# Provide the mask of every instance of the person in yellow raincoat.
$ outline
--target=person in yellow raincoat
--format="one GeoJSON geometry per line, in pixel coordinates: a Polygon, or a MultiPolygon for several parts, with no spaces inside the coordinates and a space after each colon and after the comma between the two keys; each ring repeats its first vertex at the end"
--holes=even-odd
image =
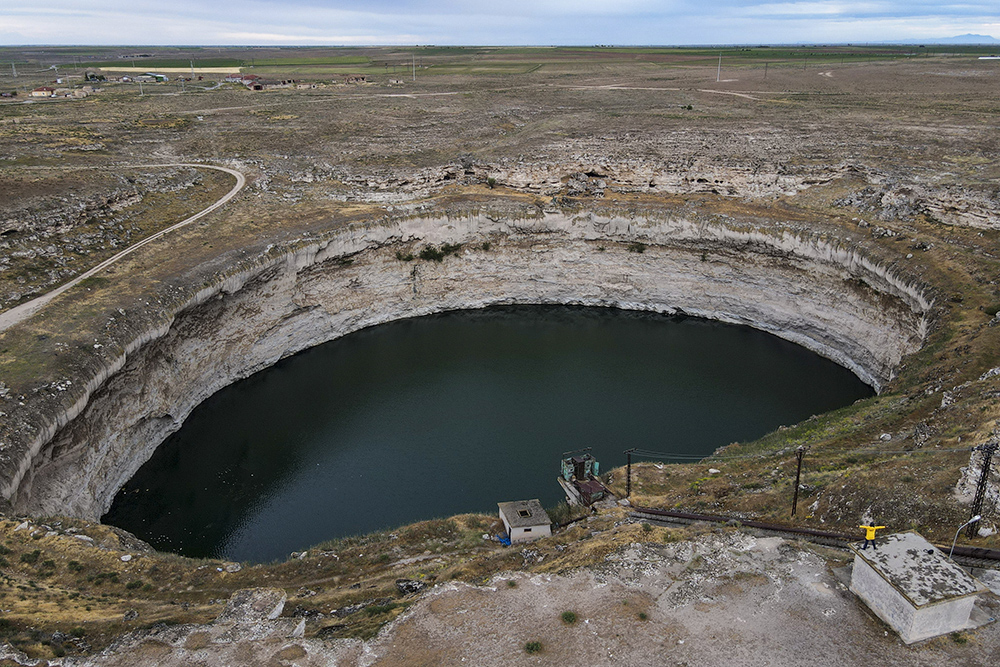
{"type": "Polygon", "coordinates": [[[887,526],[875,526],[861,525],[858,527],[866,530],[865,542],[861,550],[867,549],[867,548],[870,543],[874,550],[876,547],[873,540],[874,540],[877,530],[885,528],[887,526]]]}

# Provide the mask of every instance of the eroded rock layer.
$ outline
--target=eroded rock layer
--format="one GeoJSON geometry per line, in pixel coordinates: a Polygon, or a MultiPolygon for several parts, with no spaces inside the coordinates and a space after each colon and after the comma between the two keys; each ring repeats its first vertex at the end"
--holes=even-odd
{"type": "Polygon", "coordinates": [[[78,415],[63,415],[63,427],[25,448],[19,475],[8,481],[4,493],[18,509],[34,513],[56,513],[96,519],[109,507],[118,489],[202,400],[223,387],[299,351],[362,328],[397,319],[453,309],[479,308],[499,304],[580,304],[686,314],[753,326],[800,344],[846,366],[878,390],[890,380],[902,357],[916,350],[926,335],[929,301],[919,286],[838,240],[773,228],[697,223],[681,218],[604,217],[554,212],[520,219],[475,214],[454,218],[415,217],[386,224],[350,227],[284,256],[265,255],[251,267],[201,291],[168,328],[151,334],[79,405],[78,415]],[[419,258],[420,248],[454,243],[440,261],[419,258]]]}

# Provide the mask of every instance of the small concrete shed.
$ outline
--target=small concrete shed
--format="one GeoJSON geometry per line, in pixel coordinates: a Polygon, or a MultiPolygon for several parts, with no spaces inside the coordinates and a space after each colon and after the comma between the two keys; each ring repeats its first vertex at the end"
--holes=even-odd
{"type": "Polygon", "coordinates": [[[500,517],[510,538],[511,543],[524,542],[551,535],[551,520],[541,505],[538,499],[523,501],[515,501],[498,503],[500,517]]]}
{"type": "Polygon", "coordinates": [[[976,596],[985,587],[916,532],[904,532],[874,540],[876,548],[861,549],[862,541],[848,545],[855,555],[850,589],[880,618],[892,627],[907,644],[948,633],[971,628],[977,625],[970,620],[976,596]]]}

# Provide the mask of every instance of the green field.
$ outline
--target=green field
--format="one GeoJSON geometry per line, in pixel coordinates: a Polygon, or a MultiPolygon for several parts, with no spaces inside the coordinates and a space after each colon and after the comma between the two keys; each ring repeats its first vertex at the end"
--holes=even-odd
{"type": "Polygon", "coordinates": [[[88,68],[117,68],[133,66],[143,69],[201,67],[244,69],[261,68],[288,74],[365,73],[403,67],[415,62],[418,68],[441,74],[523,74],[549,64],[564,64],[574,66],[643,62],[668,67],[705,66],[718,61],[720,55],[729,66],[825,65],[903,60],[934,56],[973,57],[997,53],[997,47],[985,45],[867,45],[758,46],[728,47],[612,47],[590,46],[512,47],[417,46],[413,47],[332,47],[252,48],[161,47],[155,49],[132,47],[0,47],[0,63],[15,63],[18,67],[43,69],[55,65],[61,70],[88,68]]]}

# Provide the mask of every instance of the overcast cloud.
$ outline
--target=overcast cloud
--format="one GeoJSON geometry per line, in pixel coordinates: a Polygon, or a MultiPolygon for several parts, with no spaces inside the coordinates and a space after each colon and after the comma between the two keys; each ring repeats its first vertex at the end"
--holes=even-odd
{"type": "Polygon", "coordinates": [[[811,42],[870,42],[941,38],[969,33],[1000,36],[1000,10],[996,1],[936,2],[930,0],[853,2],[818,0],[782,2],[741,2],[734,0],[493,0],[351,0],[230,1],[178,0],[169,3],[147,0],[41,0],[37,2],[6,1],[0,8],[0,44],[109,44],[246,45],[250,44],[325,45],[411,44],[540,45],[638,44],[645,45],[788,43],[811,42]]]}

